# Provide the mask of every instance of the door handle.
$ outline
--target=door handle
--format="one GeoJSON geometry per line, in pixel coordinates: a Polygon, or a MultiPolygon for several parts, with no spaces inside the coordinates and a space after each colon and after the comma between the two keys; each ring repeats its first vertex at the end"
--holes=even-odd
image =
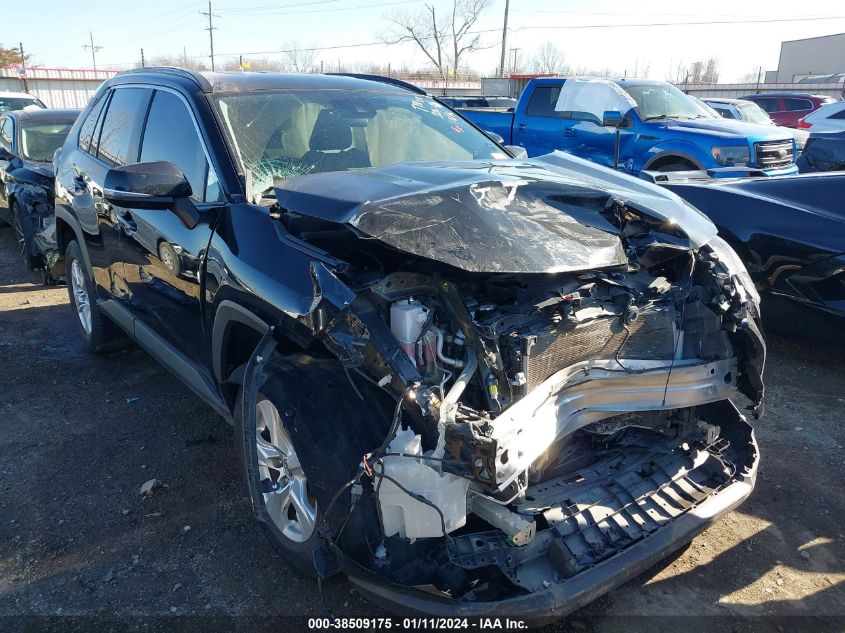
{"type": "Polygon", "coordinates": [[[563,136],[569,137],[573,137],[575,136],[575,132],[573,128],[565,128],[563,131],[563,136]]]}
{"type": "Polygon", "coordinates": [[[137,225],[132,218],[131,214],[127,211],[119,211],[116,215],[118,222],[124,233],[128,236],[137,230],[137,225]]]}
{"type": "Polygon", "coordinates": [[[518,125],[518,129],[520,130],[524,130],[526,128],[526,124],[524,123],[519,123],[518,125]]]}

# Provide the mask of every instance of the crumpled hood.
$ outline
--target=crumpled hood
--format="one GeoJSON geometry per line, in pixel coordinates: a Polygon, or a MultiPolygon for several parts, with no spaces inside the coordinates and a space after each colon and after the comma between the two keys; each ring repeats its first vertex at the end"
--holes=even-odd
{"type": "Polygon", "coordinates": [[[720,118],[716,119],[686,119],[655,122],[665,129],[685,133],[704,133],[711,136],[715,134],[725,138],[732,138],[744,144],[747,142],[746,138],[750,137],[757,141],[791,140],[793,138],[790,133],[776,126],[770,126],[732,119],[720,118]]]}
{"type": "Polygon", "coordinates": [[[559,152],[533,159],[454,162],[403,163],[380,168],[321,173],[277,181],[275,189],[279,203],[286,210],[350,226],[365,238],[375,238],[397,249],[474,272],[546,273],[580,271],[623,265],[628,262],[617,229],[601,212],[615,199],[682,229],[696,248],[710,240],[717,232],[709,220],[677,196],[654,185],[559,152]]]}

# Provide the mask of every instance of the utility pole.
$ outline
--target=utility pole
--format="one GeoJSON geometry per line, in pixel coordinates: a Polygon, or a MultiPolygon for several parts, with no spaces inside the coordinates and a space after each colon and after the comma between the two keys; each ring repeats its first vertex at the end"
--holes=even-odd
{"type": "Polygon", "coordinates": [[[505,63],[506,45],[508,22],[509,0],[506,0],[505,4],[504,19],[501,48],[500,71],[500,76],[504,77],[505,73],[505,63]]]}
{"type": "Polygon", "coordinates": [[[22,41],[19,45],[20,49],[21,67],[21,71],[20,78],[23,85],[23,91],[28,94],[28,84],[26,76],[25,56],[22,41]]]}
{"type": "Polygon", "coordinates": [[[142,48],[140,49],[141,57],[141,64],[142,68],[145,67],[145,62],[144,49],[142,48]]]}
{"type": "Polygon", "coordinates": [[[215,28],[213,25],[213,17],[220,17],[219,14],[212,14],[212,1],[208,0],[208,12],[199,11],[201,15],[207,15],[208,19],[208,27],[204,30],[208,30],[210,39],[210,47],[211,69],[213,72],[215,69],[214,50],[213,35],[213,31],[215,28]]]}
{"type": "Polygon", "coordinates": [[[518,59],[518,53],[521,48],[510,48],[511,60],[511,72],[514,73],[516,72],[516,66],[518,59]]]}
{"type": "Polygon", "coordinates": [[[103,48],[102,46],[94,45],[93,35],[91,31],[89,31],[90,45],[83,45],[83,49],[91,48],[93,69],[95,71],[97,70],[96,65],[96,58],[95,53],[103,48]]]}

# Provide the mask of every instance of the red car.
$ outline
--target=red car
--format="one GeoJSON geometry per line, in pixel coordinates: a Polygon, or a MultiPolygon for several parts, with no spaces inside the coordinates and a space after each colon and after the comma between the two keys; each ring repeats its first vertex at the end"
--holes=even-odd
{"type": "Polygon", "coordinates": [[[833,97],[800,93],[761,93],[739,97],[740,99],[752,101],[766,111],[776,124],[789,127],[799,127],[799,120],[824,105],[836,101],[833,97]]]}

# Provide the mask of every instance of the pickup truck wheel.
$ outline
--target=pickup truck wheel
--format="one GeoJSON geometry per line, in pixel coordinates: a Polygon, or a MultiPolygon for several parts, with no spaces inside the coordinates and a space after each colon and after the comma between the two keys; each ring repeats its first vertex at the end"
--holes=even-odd
{"type": "Polygon", "coordinates": [[[697,170],[697,167],[691,163],[683,161],[678,161],[664,164],[657,168],[657,171],[662,172],[669,172],[688,171],[697,170]]]}
{"type": "Polygon", "coordinates": [[[65,252],[65,267],[67,271],[67,286],[74,321],[85,342],[86,347],[93,352],[101,352],[122,347],[128,342],[126,335],[101,312],[96,302],[96,293],[93,281],[83,259],[79,245],[76,241],[71,241],[65,252]]]}
{"type": "Polygon", "coordinates": [[[165,241],[161,241],[159,245],[158,250],[160,259],[171,272],[175,276],[179,276],[182,272],[181,260],[172,245],[165,241]]]}
{"type": "Polygon", "coordinates": [[[312,494],[304,471],[299,461],[289,432],[285,427],[284,416],[280,413],[275,394],[272,400],[260,392],[255,405],[256,431],[249,447],[243,440],[244,419],[241,402],[243,390],[239,393],[235,411],[235,435],[241,469],[249,489],[258,489],[261,494],[260,502],[266,511],[266,520],[261,523],[272,542],[285,558],[303,574],[312,577],[316,575],[313,559],[314,553],[323,543],[317,529],[321,518],[316,499],[312,494]],[[257,457],[258,472],[250,475],[245,465],[244,450],[252,450],[257,457]],[[257,481],[247,481],[250,476],[256,477],[257,481]]]}

